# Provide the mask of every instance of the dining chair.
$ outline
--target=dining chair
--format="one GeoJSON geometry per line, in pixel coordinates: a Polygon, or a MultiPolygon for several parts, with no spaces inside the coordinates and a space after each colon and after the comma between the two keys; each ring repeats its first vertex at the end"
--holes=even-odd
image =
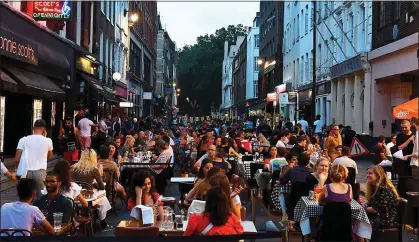
{"type": "Polygon", "coordinates": [[[24,229],[20,229],[11,228],[7,229],[0,229],[0,236],[32,236],[32,232],[28,230],[24,229]]]}
{"type": "Polygon", "coordinates": [[[322,223],[322,227],[320,231],[320,241],[352,241],[352,214],[351,205],[346,202],[327,202],[323,208],[323,212],[321,218],[322,223]]]}
{"type": "Polygon", "coordinates": [[[116,206],[115,197],[116,199],[117,192],[114,185],[116,180],[116,172],[113,170],[104,169],[103,173],[104,175],[103,180],[106,184],[105,187],[106,195],[111,204],[112,208],[111,211],[115,212],[116,215],[116,206]]]}
{"type": "Polygon", "coordinates": [[[126,237],[124,236],[131,237],[158,237],[159,235],[159,228],[154,226],[149,226],[151,227],[116,227],[114,232],[115,236],[120,237],[126,237]]]}

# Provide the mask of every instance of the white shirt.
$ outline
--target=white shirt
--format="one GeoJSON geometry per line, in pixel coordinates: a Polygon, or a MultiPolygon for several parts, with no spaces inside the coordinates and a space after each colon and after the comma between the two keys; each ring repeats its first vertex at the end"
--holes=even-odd
{"type": "Polygon", "coordinates": [[[356,174],[358,174],[358,171],[356,162],[350,158],[346,156],[341,156],[343,157],[336,158],[333,163],[333,165],[337,165],[338,164],[347,167],[351,167],[355,169],[356,174]]]}
{"type": "Polygon", "coordinates": [[[170,143],[169,141],[170,146],[174,146],[175,144],[174,140],[170,137],[169,136],[170,141],[170,143]]]}
{"type": "Polygon", "coordinates": [[[317,120],[312,124],[315,125],[315,133],[322,133],[322,128],[324,125],[323,121],[320,119],[321,120],[317,120]]]}
{"type": "Polygon", "coordinates": [[[74,199],[80,195],[82,188],[77,183],[71,182],[71,185],[69,191],[62,191],[61,194],[74,200],[74,199]]]}
{"type": "Polygon", "coordinates": [[[392,142],[388,142],[390,143],[386,144],[386,148],[387,150],[386,155],[388,156],[392,156],[390,149],[394,146],[396,145],[392,142]]]}
{"type": "Polygon", "coordinates": [[[25,229],[31,231],[34,225],[40,226],[45,219],[45,217],[38,207],[30,205],[24,202],[16,201],[17,202],[8,203],[4,204],[1,208],[1,221],[0,228],[12,228],[25,229]]]}
{"type": "Polygon", "coordinates": [[[6,173],[8,170],[3,163],[2,161],[1,164],[1,170],[0,174],[2,174],[2,175],[6,173]]]}
{"type": "Polygon", "coordinates": [[[91,135],[91,125],[95,124],[90,120],[88,118],[84,118],[79,121],[78,125],[80,132],[80,136],[83,137],[90,137],[91,135]]]}
{"type": "Polygon", "coordinates": [[[278,140],[277,144],[276,142],[276,147],[280,148],[281,147],[286,148],[285,144],[283,144],[285,143],[280,140],[278,140]]]}
{"type": "MultiPolygon", "coordinates": [[[[416,135],[414,141],[413,139],[414,145],[414,146],[412,154],[418,154],[419,152],[419,131],[416,131],[416,135]]],[[[416,166],[418,167],[419,165],[418,158],[412,157],[411,160],[410,165],[412,166],[416,166]]]]}
{"type": "Polygon", "coordinates": [[[98,128],[103,132],[107,134],[108,134],[108,131],[107,126],[104,120],[101,120],[99,123],[100,127],[98,128]],[[104,131],[103,129],[104,125],[106,127],[104,131]]]}
{"type": "Polygon", "coordinates": [[[171,146],[169,146],[169,150],[171,154],[171,164],[175,163],[174,162],[174,152],[171,146]]]}
{"type": "Polygon", "coordinates": [[[44,135],[29,135],[31,136],[24,137],[20,139],[17,149],[22,150],[22,158],[25,152],[27,160],[27,171],[46,170],[47,168],[47,162],[48,152],[53,150],[53,144],[51,139],[43,136],[44,135]]]}
{"type": "Polygon", "coordinates": [[[208,154],[205,154],[203,155],[202,156],[198,161],[195,162],[200,165],[199,166],[199,168],[202,162],[205,158],[208,158],[208,154]]]}
{"type": "Polygon", "coordinates": [[[303,130],[306,134],[307,132],[308,122],[303,119],[301,121],[300,119],[297,123],[301,124],[302,128],[302,132],[303,130]]]}

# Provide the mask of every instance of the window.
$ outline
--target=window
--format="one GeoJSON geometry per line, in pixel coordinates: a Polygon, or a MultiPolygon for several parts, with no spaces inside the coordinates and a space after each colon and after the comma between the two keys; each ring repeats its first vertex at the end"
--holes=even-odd
{"type": "MultiPolygon", "coordinates": [[[[325,52],[325,60],[322,62],[325,64],[321,65],[325,68],[331,67],[328,65],[329,57],[328,42],[328,40],[325,40],[324,44],[325,46],[324,50],[325,52]]],[[[324,70],[326,69],[321,69],[324,70]]]]}
{"type": "Polygon", "coordinates": [[[253,92],[254,90],[254,98],[257,98],[258,96],[258,81],[256,80],[254,80],[254,87],[253,85],[254,89],[253,92]]]}
{"type": "MultiPolygon", "coordinates": [[[[104,41],[103,37],[104,39],[103,33],[104,32],[100,31],[99,49],[99,58],[100,62],[103,62],[104,57],[103,54],[104,41]]],[[[102,75],[103,73],[102,69],[103,67],[101,64],[99,74],[99,79],[102,79],[102,75]]]]}
{"type": "Polygon", "coordinates": [[[255,48],[259,48],[260,44],[260,41],[259,34],[255,34],[257,35],[254,35],[255,47],[255,48]]]}
{"type": "Polygon", "coordinates": [[[101,9],[102,13],[105,13],[105,2],[104,1],[100,1],[101,9]]]}
{"type": "Polygon", "coordinates": [[[379,26],[380,28],[385,26],[386,24],[386,11],[385,7],[386,2],[383,1],[378,4],[380,4],[379,13],[379,26]]]}
{"type": "Polygon", "coordinates": [[[254,72],[258,72],[259,70],[258,57],[254,57],[254,72]]]}
{"type": "Polygon", "coordinates": [[[302,84],[306,82],[307,80],[308,79],[304,79],[304,56],[301,57],[300,65],[299,69],[300,69],[299,77],[300,79],[300,83],[302,83],[302,84]]]}
{"type": "Polygon", "coordinates": [[[314,20],[315,22],[314,15],[315,17],[314,8],[311,9],[310,20],[310,28],[313,28],[314,20]]]}
{"type": "Polygon", "coordinates": [[[298,57],[297,59],[295,69],[295,76],[296,84],[299,85],[300,83],[300,78],[299,71],[300,63],[298,57]]]}
{"type": "Polygon", "coordinates": [[[110,12],[110,1],[106,1],[106,7],[105,10],[106,16],[109,20],[110,12]]]}
{"type": "Polygon", "coordinates": [[[300,24],[300,20],[299,16],[301,15],[297,14],[297,19],[296,34],[296,40],[298,40],[300,35],[300,29],[299,28],[300,24]]]}
{"type": "Polygon", "coordinates": [[[308,54],[306,54],[305,63],[304,62],[305,68],[305,72],[304,70],[305,76],[305,80],[308,81],[309,79],[309,71],[310,73],[309,67],[308,54]]]}
{"type": "Polygon", "coordinates": [[[317,57],[316,64],[316,69],[319,71],[317,72],[321,72],[318,74],[321,74],[322,66],[322,51],[321,44],[319,44],[318,47],[317,57]]]}
{"type": "Polygon", "coordinates": [[[295,36],[297,36],[296,31],[296,20],[294,17],[293,26],[293,43],[294,43],[297,37],[295,36]]]}
{"type": "Polygon", "coordinates": [[[394,20],[398,20],[400,18],[401,14],[401,2],[397,1],[393,2],[393,10],[394,16],[393,14],[394,20]]]}
{"type": "Polygon", "coordinates": [[[358,46],[358,50],[362,50],[361,51],[365,50],[365,43],[366,39],[365,30],[366,21],[364,21],[365,17],[365,6],[363,5],[361,6],[360,7],[360,17],[361,21],[359,29],[360,33],[359,34],[358,46]]]}
{"type": "Polygon", "coordinates": [[[310,57],[309,62],[309,81],[312,82],[313,82],[313,59],[314,58],[310,57]]]}
{"type": "Polygon", "coordinates": [[[306,11],[305,16],[305,32],[307,35],[308,31],[308,21],[309,21],[308,17],[309,19],[308,14],[308,5],[306,5],[306,9],[305,7],[306,11]]]}
{"type": "Polygon", "coordinates": [[[344,38],[343,33],[344,35],[343,30],[343,21],[341,18],[338,22],[339,27],[338,30],[339,34],[338,38],[340,51],[337,53],[339,53],[338,56],[338,60],[342,60],[343,58],[343,52],[341,51],[344,51],[344,38]]]}
{"type": "Polygon", "coordinates": [[[287,51],[287,29],[284,33],[283,44],[283,53],[285,54],[287,51]]]}

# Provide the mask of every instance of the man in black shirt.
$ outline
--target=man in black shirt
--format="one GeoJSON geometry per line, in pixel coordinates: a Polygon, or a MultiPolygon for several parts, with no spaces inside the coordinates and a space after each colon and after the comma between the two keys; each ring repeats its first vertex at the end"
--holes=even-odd
{"type": "Polygon", "coordinates": [[[298,137],[298,142],[290,151],[290,152],[299,156],[300,155],[304,152],[305,152],[306,142],[307,144],[307,139],[305,135],[303,135],[298,137]]]}
{"type": "MultiPolygon", "coordinates": [[[[410,139],[413,134],[413,133],[410,128],[411,126],[410,121],[404,119],[401,123],[401,127],[402,133],[399,133],[396,138],[396,144],[395,146],[391,148],[391,153],[393,154],[402,149],[403,155],[407,155],[412,154],[414,146],[413,142],[408,142],[408,144],[403,144],[410,139]]],[[[393,162],[393,164],[399,176],[411,176],[411,169],[410,162],[411,158],[404,160],[399,159],[395,158],[393,162]]]]}

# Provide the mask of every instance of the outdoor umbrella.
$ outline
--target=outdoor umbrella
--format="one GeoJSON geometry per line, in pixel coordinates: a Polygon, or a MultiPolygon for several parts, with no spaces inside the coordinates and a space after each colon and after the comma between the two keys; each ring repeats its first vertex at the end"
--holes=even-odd
{"type": "Polygon", "coordinates": [[[418,110],[419,102],[419,98],[416,98],[400,105],[395,107],[393,110],[393,117],[397,119],[410,119],[413,117],[418,117],[418,110]]]}

